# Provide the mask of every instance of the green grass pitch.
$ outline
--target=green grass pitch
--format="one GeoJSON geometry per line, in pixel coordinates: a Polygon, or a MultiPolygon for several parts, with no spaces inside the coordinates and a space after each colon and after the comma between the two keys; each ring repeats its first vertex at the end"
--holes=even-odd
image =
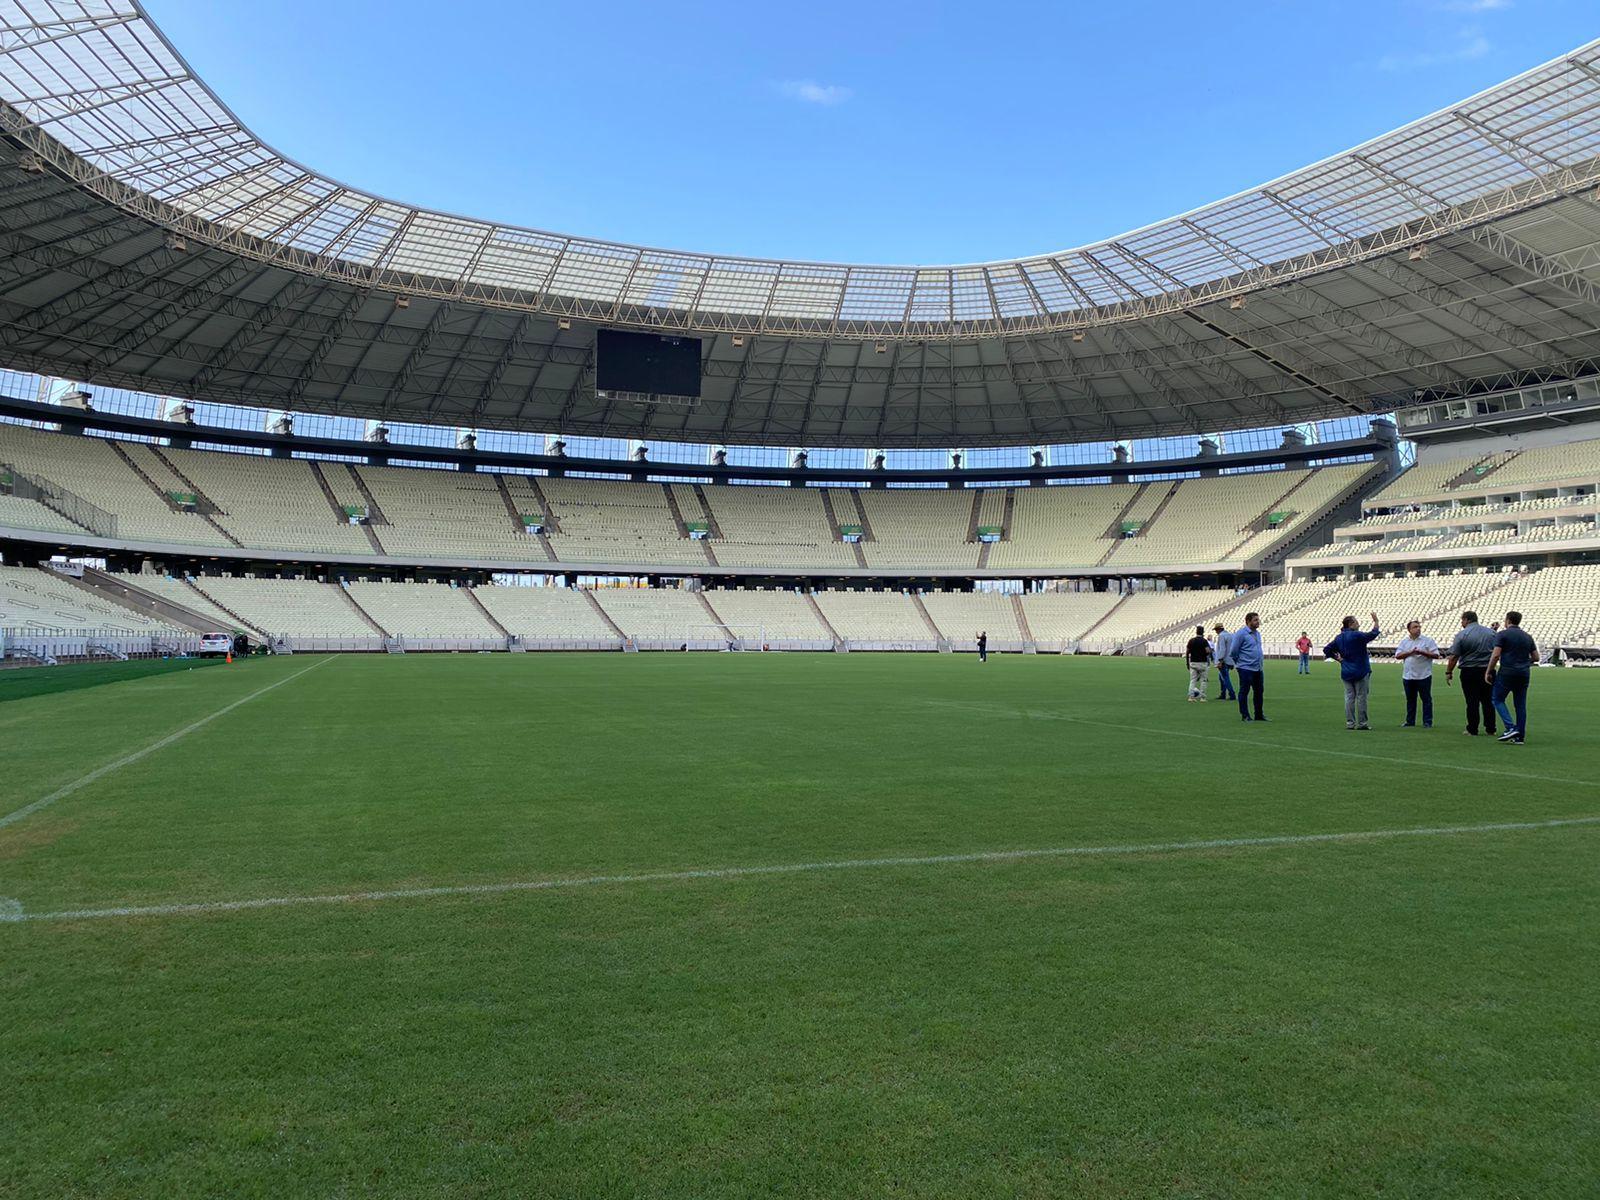
{"type": "Polygon", "coordinates": [[[984,1197],[1595,1196],[1600,1190],[1600,822],[1600,677],[1576,670],[1537,673],[1526,748],[1463,737],[1459,691],[1439,685],[1437,728],[1402,731],[1398,672],[1379,668],[1370,734],[1345,732],[1335,666],[1269,665],[1269,725],[1243,725],[1230,704],[1187,705],[1176,661],[901,655],[527,655],[278,659],[155,675],[0,702],[0,1196],[984,1197]],[[1294,840],[1310,835],[1486,826],[1519,827],[1352,839],[1294,840]],[[295,902],[308,897],[479,886],[421,896],[295,902]],[[1114,852],[971,858],[975,853],[1099,848],[1114,852]],[[200,909],[250,899],[290,904],[200,909]]]}

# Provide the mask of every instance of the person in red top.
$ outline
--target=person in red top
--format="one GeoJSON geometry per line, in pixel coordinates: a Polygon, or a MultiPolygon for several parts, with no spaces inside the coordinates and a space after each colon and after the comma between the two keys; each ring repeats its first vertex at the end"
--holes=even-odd
{"type": "Polygon", "coordinates": [[[1295,644],[1299,657],[1298,674],[1309,675],[1309,656],[1313,644],[1304,630],[1295,644]]]}

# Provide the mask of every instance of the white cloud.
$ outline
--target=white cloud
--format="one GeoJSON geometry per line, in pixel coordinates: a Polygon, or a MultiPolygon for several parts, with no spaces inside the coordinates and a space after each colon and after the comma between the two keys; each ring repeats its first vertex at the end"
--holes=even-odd
{"type": "Polygon", "coordinates": [[[786,97],[803,103],[821,106],[837,106],[847,101],[853,94],[851,89],[840,85],[819,83],[813,80],[783,81],[777,85],[779,93],[786,97]]]}
{"type": "MultiPolygon", "coordinates": [[[[1386,55],[1378,60],[1379,69],[1390,72],[1422,69],[1483,58],[1492,50],[1492,43],[1476,27],[1460,30],[1454,44],[1408,53],[1386,55]]],[[[1493,3],[1499,0],[1477,0],[1481,3],[1493,3]]]]}
{"type": "Polygon", "coordinates": [[[1480,13],[1505,10],[1512,6],[1513,0],[1442,0],[1439,7],[1447,11],[1471,13],[1480,13]]]}

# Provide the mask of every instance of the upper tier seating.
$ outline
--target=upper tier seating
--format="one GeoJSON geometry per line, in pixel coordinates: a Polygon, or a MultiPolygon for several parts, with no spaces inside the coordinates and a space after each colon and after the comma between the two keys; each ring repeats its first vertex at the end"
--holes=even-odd
{"type": "Polygon", "coordinates": [[[162,542],[198,546],[228,546],[228,540],[196,512],[175,511],[158,490],[187,490],[167,472],[159,478],[147,447],[133,442],[118,442],[118,446],[144,468],[149,481],[139,475],[106,440],[55,433],[0,423],[0,462],[9,462],[23,473],[60,486],[117,517],[117,536],[120,540],[162,542]]]}
{"type": "Polygon", "coordinates": [[[0,494],[0,526],[9,526],[19,528],[69,534],[80,534],[84,532],[82,528],[37,500],[23,498],[8,494],[0,494]]]}
{"type": "MultiPolygon", "coordinates": [[[[448,560],[487,559],[506,561],[547,561],[540,542],[512,523],[493,474],[408,468],[358,466],[353,469],[371,493],[383,523],[374,526],[378,539],[390,554],[412,558],[436,557],[448,560]]],[[[326,475],[335,473],[334,468],[325,468],[326,475]]]]}
{"type": "Polygon", "coordinates": [[[705,565],[707,560],[700,544],[682,535],[673,517],[665,490],[660,484],[566,478],[541,478],[539,482],[559,530],[548,535],[552,546],[563,561],[578,563],[634,563],[705,565]]]}
{"type": "MultiPolygon", "coordinates": [[[[817,568],[857,566],[851,547],[833,537],[820,490],[731,485],[702,488],[722,535],[713,545],[718,563],[733,566],[763,565],[778,562],[817,568]]],[[[853,507],[841,513],[836,506],[836,514],[842,524],[857,523],[853,507]]],[[[697,520],[698,507],[679,499],[687,520],[697,520]]],[[[693,502],[693,489],[674,484],[675,492],[693,502]]]]}
{"type": "MultiPolygon", "coordinates": [[[[934,562],[941,567],[975,569],[980,547],[966,541],[972,503],[971,494],[960,489],[857,489],[873,540],[862,542],[862,549],[869,566],[911,570],[934,562]]],[[[848,503],[849,492],[833,488],[833,498],[836,514],[848,503]]],[[[841,524],[853,523],[848,516],[840,515],[841,524]]],[[[842,513],[852,512],[854,508],[844,507],[842,513]]]]}
{"type": "Polygon", "coordinates": [[[1138,484],[1110,484],[1106,485],[1064,485],[1016,489],[1014,521],[1010,540],[992,544],[989,562],[990,567],[1038,568],[1061,564],[1091,565],[1097,563],[1112,546],[1105,536],[1117,516],[1138,491],[1138,484]]]}
{"type": "Polygon", "coordinates": [[[165,456],[219,508],[215,520],[244,545],[277,550],[298,550],[345,555],[369,555],[374,552],[362,531],[336,515],[317,483],[309,464],[301,460],[277,460],[249,455],[167,449],[165,456]]]}
{"type": "MultiPolygon", "coordinates": [[[[976,570],[981,557],[989,570],[1047,570],[1106,565],[1138,572],[1266,556],[1369,469],[1363,465],[1242,475],[1171,482],[972,489],[704,486],[362,465],[176,449],[47,432],[0,423],[0,461],[66,489],[117,517],[119,541],[247,548],[361,560],[383,555],[421,563],[496,562],[650,569],[763,566],[820,573],[866,566],[896,572],[976,570]],[[1295,515],[1279,528],[1254,531],[1249,527],[1299,482],[1282,506],[1295,515]],[[1008,527],[1004,540],[984,546],[969,538],[973,525],[1008,527]],[[1149,522],[1138,538],[1108,536],[1123,516],[1149,522]],[[202,512],[176,511],[167,494],[198,491],[202,512]],[[865,525],[867,538],[856,548],[838,539],[834,526],[865,525]],[[344,505],[370,508],[370,528],[351,526],[341,515],[344,505]],[[521,515],[547,515],[545,540],[527,534],[521,515]],[[706,545],[689,537],[683,525],[705,521],[716,535],[706,545]]],[[[33,502],[0,498],[0,521],[59,535],[76,527],[33,502]]]]}
{"type": "Polygon", "coordinates": [[[1444,458],[1414,465],[1365,502],[1369,507],[1382,507],[1443,495],[1495,495],[1571,483],[1600,481],[1600,439],[1588,439],[1557,445],[1444,458]]]}

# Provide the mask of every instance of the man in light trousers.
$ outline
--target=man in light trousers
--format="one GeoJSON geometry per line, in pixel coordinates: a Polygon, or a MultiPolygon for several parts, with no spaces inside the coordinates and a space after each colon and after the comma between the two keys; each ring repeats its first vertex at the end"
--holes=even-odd
{"type": "Polygon", "coordinates": [[[1372,623],[1371,631],[1361,632],[1356,616],[1350,615],[1343,619],[1341,632],[1323,650],[1325,657],[1339,662],[1345,693],[1346,730],[1369,731],[1368,709],[1371,669],[1368,645],[1381,634],[1376,612],[1370,614],[1372,623]]]}

